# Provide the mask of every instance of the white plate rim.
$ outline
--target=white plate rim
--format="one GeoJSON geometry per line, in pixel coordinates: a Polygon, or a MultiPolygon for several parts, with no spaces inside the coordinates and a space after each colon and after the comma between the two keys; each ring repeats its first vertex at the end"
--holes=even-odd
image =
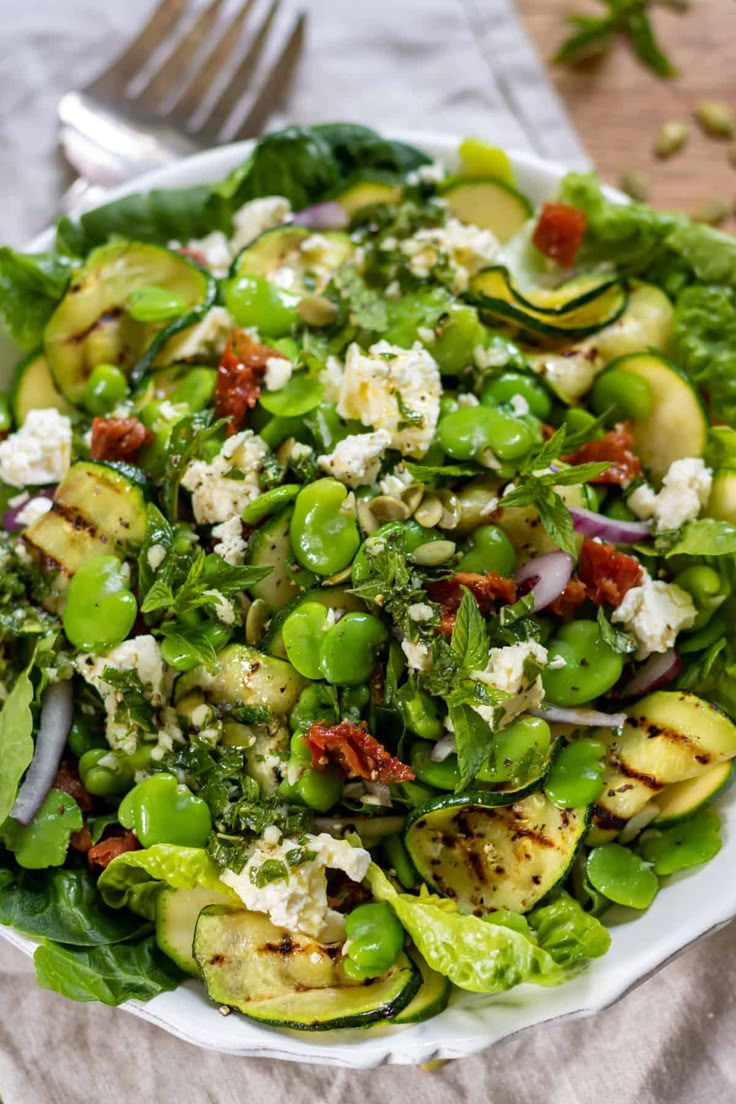
{"type": "MultiPolygon", "coordinates": [[[[278,1032],[234,1015],[222,1017],[198,983],[190,979],[174,992],[161,994],[145,1004],[132,1000],[119,1007],[191,1044],[222,1053],[365,1069],[387,1064],[415,1064],[470,1055],[533,1026],[557,1020],[591,1015],[610,1006],[705,936],[721,928],[736,916],[736,802],[724,807],[724,847],[708,866],[673,878],[648,911],[632,920],[622,909],[613,928],[613,945],[607,956],[592,963],[585,972],[561,988],[542,989],[527,985],[494,997],[458,993],[446,1012],[430,1021],[379,1034],[360,1032],[319,1034],[278,1032]],[[688,887],[692,877],[698,878],[698,902],[688,887]]],[[[147,173],[110,191],[109,201],[134,191],[216,181],[247,157],[253,143],[246,141],[206,151],[147,173]]],[[[508,151],[521,188],[538,201],[550,194],[567,170],[561,165],[525,152],[508,151]]],[[[453,166],[459,139],[452,135],[387,129],[387,136],[413,144],[453,166]]],[[[0,926],[0,936],[30,957],[37,943],[10,929],[0,926]]],[[[35,236],[26,248],[34,252],[53,246],[53,227],[35,236]]],[[[605,188],[609,197],[625,203],[627,198],[612,188],[605,188]]]]}

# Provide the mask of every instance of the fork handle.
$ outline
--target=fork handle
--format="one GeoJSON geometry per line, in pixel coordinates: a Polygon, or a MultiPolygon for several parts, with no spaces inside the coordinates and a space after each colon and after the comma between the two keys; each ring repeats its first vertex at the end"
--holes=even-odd
{"type": "Polygon", "coordinates": [[[104,201],[107,191],[104,187],[94,184],[81,176],[75,179],[71,185],[60,198],[59,205],[63,214],[72,215],[79,214],[104,201]]]}

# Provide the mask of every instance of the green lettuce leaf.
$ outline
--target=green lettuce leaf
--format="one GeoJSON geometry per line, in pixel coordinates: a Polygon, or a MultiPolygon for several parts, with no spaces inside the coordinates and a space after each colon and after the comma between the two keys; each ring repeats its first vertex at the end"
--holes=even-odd
{"type": "MultiPolygon", "coordinates": [[[[146,849],[122,853],[109,864],[98,880],[98,888],[105,903],[113,908],[126,907],[152,921],[155,914],[155,900],[164,884],[177,889],[188,889],[200,886],[226,894],[232,893],[219,879],[219,869],[204,849],[165,844],[157,844],[146,849]]],[[[238,898],[232,894],[234,902],[238,898]]]]}
{"type": "MultiPolygon", "coordinates": [[[[684,289],[677,298],[671,339],[673,355],[693,380],[707,392],[713,413],[732,423],[736,418],[736,296],[724,288],[712,286],[693,286],[684,289]]],[[[736,287],[736,276],[732,284],[736,287]]]]}
{"type": "Polygon", "coordinates": [[[120,942],[139,935],[147,925],[129,912],[114,911],[105,906],[97,891],[95,879],[83,868],[72,870],[60,869],[29,872],[0,871],[0,924],[10,926],[30,937],[79,946],[91,946],[120,942]]]}
{"type": "Polygon", "coordinates": [[[664,552],[666,557],[678,555],[707,556],[718,557],[736,554],[736,526],[728,522],[711,518],[703,518],[691,522],[684,527],[677,541],[664,552]]]}
{"type": "Polygon", "coordinates": [[[20,782],[32,759],[34,750],[33,734],[33,718],[30,706],[34,695],[29,669],[25,669],[18,677],[0,712],[0,762],[2,766],[0,773],[0,825],[6,820],[14,804],[20,782]]]}
{"type": "Polygon", "coordinates": [[[697,653],[691,661],[686,663],[677,680],[677,688],[690,690],[722,709],[733,718],[736,718],[736,653],[732,641],[722,637],[712,645],[705,652],[697,653]]]}
{"type": "Polygon", "coordinates": [[[611,941],[610,933],[598,919],[583,910],[580,904],[565,891],[550,903],[534,910],[528,916],[529,923],[541,947],[561,966],[569,966],[604,955],[609,949],[611,941]]]}
{"type": "Polygon", "coordinates": [[[65,258],[48,253],[30,254],[17,253],[8,247],[0,247],[0,319],[13,340],[25,350],[30,350],[39,345],[43,329],[65,291],[72,271],[70,262],[65,258]]]}
{"type": "Polygon", "coordinates": [[[71,947],[48,942],[38,947],[34,955],[37,982],[40,987],[55,991],[70,999],[83,1002],[98,1001],[108,1005],[118,1005],[129,999],[148,1000],[162,992],[175,989],[185,976],[166,955],[159,950],[152,935],[136,943],[123,943],[85,947],[71,947]]]}

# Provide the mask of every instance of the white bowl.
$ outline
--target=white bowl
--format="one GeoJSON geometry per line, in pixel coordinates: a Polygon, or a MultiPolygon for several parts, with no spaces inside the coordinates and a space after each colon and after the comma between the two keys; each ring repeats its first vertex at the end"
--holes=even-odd
{"type": "MultiPolygon", "coordinates": [[[[606,956],[591,963],[585,972],[563,987],[547,989],[524,985],[498,997],[455,991],[446,1011],[428,1022],[400,1028],[362,1032],[295,1033],[262,1027],[234,1013],[224,1018],[209,1000],[203,986],[193,980],[144,1004],[131,1000],[122,1008],[193,1044],[226,1053],[367,1069],[382,1064],[419,1064],[435,1059],[456,1059],[478,1051],[525,1028],[565,1016],[588,1015],[607,1007],[699,938],[736,917],[736,803],[726,800],[722,805],[724,843],[721,851],[708,865],[671,878],[645,914],[621,909],[606,918],[612,926],[612,945],[606,956]]],[[[241,143],[206,152],[143,176],[112,193],[112,198],[151,187],[181,186],[219,180],[246,157],[251,143],[241,143]]],[[[552,195],[565,169],[527,154],[510,154],[520,189],[537,203],[552,195]]],[[[432,134],[395,132],[392,136],[415,144],[453,167],[458,139],[432,134]]],[[[2,926],[0,935],[31,956],[35,943],[2,926]]],[[[31,250],[51,247],[54,234],[50,229],[31,242],[31,250]]]]}

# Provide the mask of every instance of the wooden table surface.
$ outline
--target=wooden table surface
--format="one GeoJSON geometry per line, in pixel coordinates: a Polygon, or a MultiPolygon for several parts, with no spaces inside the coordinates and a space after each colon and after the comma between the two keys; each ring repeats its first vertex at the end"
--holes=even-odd
{"type": "MultiPolygon", "coordinates": [[[[660,81],[634,59],[625,40],[619,39],[606,57],[576,68],[549,65],[550,75],[569,110],[588,153],[607,182],[617,184],[622,170],[643,170],[650,176],[652,204],[690,213],[699,201],[721,196],[736,202],[736,167],[728,161],[730,142],[708,138],[694,125],[686,148],[664,162],[653,157],[652,142],[662,124],[673,119],[691,119],[694,106],[703,99],[720,99],[736,110],[736,0],[690,0],[690,10],[681,15],[663,7],[654,8],[654,20],[661,42],[680,71],[677,78],[660,81]]],[[[542,57],[548,60],[566,33],[563,18],[572,12],[599,13],[603,8],[589,0],[517,0],[518,7],[542,57]]],[[[736,229],[736,218],[731,217],[723,228],[736,229]]]]}

